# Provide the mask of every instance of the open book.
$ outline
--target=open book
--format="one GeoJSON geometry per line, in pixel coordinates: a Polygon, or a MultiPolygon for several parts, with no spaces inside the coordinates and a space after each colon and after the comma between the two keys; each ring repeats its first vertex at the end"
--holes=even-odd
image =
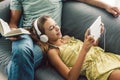
{"type": "Polygon", "coordinates": [[[93,35],[95,40],[96,40],[100,37],[101,33],[101,27],[102,21],[101,20],[101,16],[99,16],[90,27],[90,35],[93,35]]]}
{"type": "Polygon", "coordinates": [[[15,36],[23,34],[29,34],[31,33],[23,28],[18,28],[14,30],[11,30],[7,22],[6,22],[0,18],[0,32],[2,36],[6,37],[15,36]]]}

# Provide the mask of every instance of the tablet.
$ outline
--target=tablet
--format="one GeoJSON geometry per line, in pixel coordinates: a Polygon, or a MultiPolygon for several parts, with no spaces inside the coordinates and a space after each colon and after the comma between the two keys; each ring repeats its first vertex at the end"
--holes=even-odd
{"type": "Polygon", "coordinates": [[[102,23],[101,20],[101,16],[99,16],[93,23],[90,27],[90,35],[93,35],[95,40],[96,40],[100,37],[101,33],[101,26],[102,28],[101,23],[102,23]]]}

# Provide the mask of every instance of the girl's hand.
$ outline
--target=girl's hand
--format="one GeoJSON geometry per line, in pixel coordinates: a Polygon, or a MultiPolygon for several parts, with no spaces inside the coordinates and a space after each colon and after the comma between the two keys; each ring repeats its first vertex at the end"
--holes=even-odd
{"type": "Polygon", "coordinates": [[[90,35],[89,36],[90,31],[89,28],[88,28],[85,34],[85,37],[83,47],[86,51],[90,51],[88,50],[92,47],[90,46],[93,46],[95,39],[94,41],[94,36],[90,35]]]}
{"type": "MultiPolygon", "coordinates": [[[[101,34],[104,33],[104,25],[105,24],[101,23],[101,31],[100,32],[101,34]]],[[[99,37],[98,39],[94,41],[93,45],[96,46],[98,46],[99,42],[99,37]]]]}
{"type": "Polygon", "coordinates": [[[104,27],[104,23],[101,23],[101,34],[104,33],[104,29],[105,31],[104,27]]]}

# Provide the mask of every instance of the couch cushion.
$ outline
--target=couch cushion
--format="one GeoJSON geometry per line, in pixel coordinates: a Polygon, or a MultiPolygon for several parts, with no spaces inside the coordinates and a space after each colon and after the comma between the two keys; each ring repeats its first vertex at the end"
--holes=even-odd
{"type": "Polygon", "coordinates": [[[55,71],[56,70],[52,68],[47,66],[43,66],[39,68],[36,72],[36,79],[34,80],[65,80],[55,71]]]}
{"type": "Polygon", "coordinates": [[[7,65],[11,57],[11,41],[7,40],[6,41],[3,37],[1,38],[0,39],[0,65],[5,66],[7,65]]]}
{"type": "MultiPolygon", "coordinates": [[[[43,66],[38,69],[36,71],[35,76],[36,74],[35,80],[65,80],[55,69],[49,66],[43,66]]],[[[80,76],[79,80],[87,80],[85,76],[80,76]]]]}
{"type": "Polygon", "coordinates": [[[1,80],[8,80],[6,79],[7,78],[5,69],[6,69],[6,67],[11,58],[11,41],[8,40],[5,40],[3,37],[2,38],[0,38],[0,76],[2,77],[0,78],[1,80]],[[2,78],[2,79],[1,78],[2,78]]]}
{"type": "Polygon", "coordinates": [[[116,18],[114,17],[110,14],[104,10],[99,8],[88,5],[83,3],[77,2],[65,2],[63,7],[62,24],[62,33],[63,31],[64,35],[67,34],[73,36],[74,36],[79,39],[83,40],[84,38],[84,34],[86,30],[94,21],[99,15],[102,17],[102,21],[104,24],[106,32],[105,36],[105,40],[104,42],[104,37],[102,34],[102,37],[100,39],[100,47],[104,48],[104,43],[105,45],[105,50],[108,51],[113,52],[119,54],[120,54],[120,47],[119,43],[120,39],[120,17],[116,18]]]}

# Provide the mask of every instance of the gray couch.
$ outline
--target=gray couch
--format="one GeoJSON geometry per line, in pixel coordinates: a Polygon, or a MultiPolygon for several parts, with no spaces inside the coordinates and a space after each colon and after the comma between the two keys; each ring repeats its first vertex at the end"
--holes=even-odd
{"type": "MultiPolygon", "coordinates": [[[[102,20],[105,26],[106,34],[101,36],[100,40],[100,44],[98,45],[102,48],[105,48],[105,51],[108,51],[113,52],[117,54],[120,54],[120,44],[119,46],[120,40],[120,17],[116,18],[115,18],[110,14],[105,11],[105,10],[88,5],[83,3],[78,2],[74,2],[68,1],[70,2],[64,2],[63,4],[62,21],[62,32],[65,36],[65,34],[70,34],[68,35],[74,36],[79,39],[83,40],[84,36],[84,34],[87,28],[93,23],[96,18],[100,15],[102,16],[102,20]]],[[[7,80],[7,77],[5,73],[4,74],[4,69],[5,67],[8,63],[11,58],[11,42],[2,38],[0,38],[0,80],[7,80]]],[[[43,65],[36,69],[35,74],[35,80],[64,80],[64,79],[56,70],[49,66],[45,66],[43,65]]],[[[5,0],[1,2],[0,3],[0,18],[4,19],[5,21],[9,21],[9,4],[10,0],[5,0]]],[[[82,76],[80,76],[79,80],[86,80],[86,77],[82,76]]]]}

